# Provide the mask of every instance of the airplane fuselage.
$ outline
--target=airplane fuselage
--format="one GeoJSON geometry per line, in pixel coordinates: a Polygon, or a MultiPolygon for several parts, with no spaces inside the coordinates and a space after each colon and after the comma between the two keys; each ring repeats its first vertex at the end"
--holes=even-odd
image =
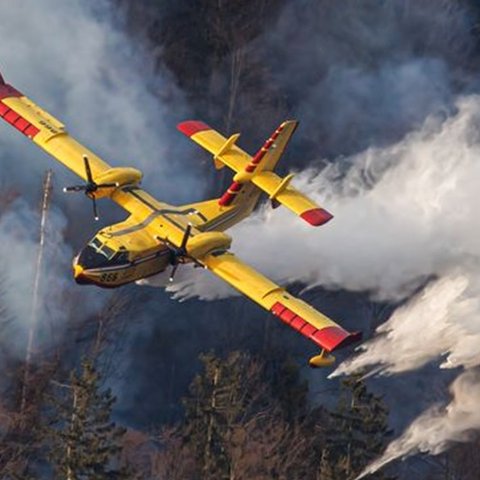
{"type": "Polygon", "coordinates": [[[128,220],[119,224],[108,226],[101,230],[82,250],[73,260],[73,271],[76,282],[80,284],[91,284],[106,288],[115,288],[159,273],[165,270],[172,262],[171,250],[164,241],[152,235],[147,226],[128,220]]]}
{"type": "Polygon", "coordinates": [[[155,275],[164,271],[171,265],[171,251],[164,245],[159,245],[158,250],[153,252],[145,252],[145,255],[139,256],[132,261],[127,258],[105,262],[101,265],[93,266],[87,262],[82,257],[83,251],[75,258],[73,267],[75,280],[78,284],[91,284],[105,288],[115,288],[145,278],[155,275]]]}

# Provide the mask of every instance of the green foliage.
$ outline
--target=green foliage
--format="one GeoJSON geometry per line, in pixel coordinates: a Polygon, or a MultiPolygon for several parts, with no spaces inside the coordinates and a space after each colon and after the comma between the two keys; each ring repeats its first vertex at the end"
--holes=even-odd
{"type": "Polygon", "coordinates": [[[68,393],[62,401],[56,403],[57,416],[55,426],[51,430],[52,443],[51,460],[59,478],[64,478],[68,480],[87,480],[125,479],[129,478],[128,473],[121,468],[117,468],[119,454],[121,450],[120,442],[126,430],[118,426],[110,420],[112,408],[115,399],[109,390],[101,391],[99,386],[100,378],[93,365],[89,360],[83,360],[79,375],[76,371],[71,372],[70,383],[66,389],[68,393]]]}
{"type": "Polygon", "coordinates": [[[308,439],[303,433],[304,425],[295,414],[295,408],[305,401],[304,386],[292,364],[279,366],[276,373],[285,372],[284,383],[278,378],[273,382],[268,380],[272,375],[264,362],[245,353],[233,352],[224,359],[208,354],[202,356],[203,372],[195,377],[190,389],[190,394],[184,401],[186,413],[185,421],[178,426],[176,434],[163,437],[164,451],[162,462],[164,468],[157,478],[166,479],[186,478],[191,479],[273,479],[277,478],[304,479],[308,465],[305,461],[308,439]],[[177,463],[177,452],[181,452],[182,466],[177,463]]]}
{"type": "MultiPolygon", "coordinates": [[[[330,415],[330,420],[327,432],[327,442],[323,449],[320,468],[320,479],[325,480],[340,478],[347,480],[356,478],[372,460],[382,453],[385,447],[389,432],[387,424],[388,418],[388,410],[382,399],[367,390],[365,382],[361,380],[359,376],[352,376],[342,381],[342,388],[337,407],[330,415]]],[[[375,479],[383,479],[387,478],[381,473],[377,473],[370,478],[375,479]]]]}
{"type": "MultiPolygon", "coordinates": [[[[202,356],[203,372],[195,377],[185,402],[186,416],[175,432],[163,436],[164,453],[161,462],[164,468],[155,479],[232,479],[347,480],[355,478],[384,448],[387,436],[387,410],[382,400],[368,391],[364,383],[357,378],[350,378],[344,381],[337,409],[331,412],[321,408],[309,411],[306,404],[306,386],[300,377],[298,369],[292,361],[268,362],[237,351],[223,359],[210,354],[202,356]],[[177,461],[182,457],[182,465],[177,461]]],[[[385,479],[380,473],[372,478],[385,479]]]]}

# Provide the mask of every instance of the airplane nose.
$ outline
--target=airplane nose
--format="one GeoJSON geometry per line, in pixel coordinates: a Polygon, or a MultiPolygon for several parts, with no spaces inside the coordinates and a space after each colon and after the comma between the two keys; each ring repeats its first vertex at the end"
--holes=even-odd
{"type": "Polygon", "coordinates": [[[84,274],[84,269],[80,264],[76,263],[73,267],[74,273],[74,278],[77,284],[86,284],[90,283],[88,279],[84,274]]]}

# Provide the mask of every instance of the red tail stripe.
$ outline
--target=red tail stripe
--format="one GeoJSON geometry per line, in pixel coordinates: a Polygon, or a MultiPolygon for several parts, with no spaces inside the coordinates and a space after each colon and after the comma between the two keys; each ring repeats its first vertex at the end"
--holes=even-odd
{"type": "Polygon", "coordinates": [[[267,152],[263,148],[261,149],[256,153],[251,162],[251,164],[257,165],[262,159],[267,152]]]}
{"type": "Polygon", "coordinates": [[[242,186],[243,185],[237,182],[233,182],[230,186],[228,190],[231,192],[239,192],[241,190],[242,186]]]}

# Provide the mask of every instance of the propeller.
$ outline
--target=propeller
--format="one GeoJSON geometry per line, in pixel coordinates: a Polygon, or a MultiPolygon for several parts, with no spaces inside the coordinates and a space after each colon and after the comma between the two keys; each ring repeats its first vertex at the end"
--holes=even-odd
{"type": "Polygon", "coordinates": [[[182,241],[179,247],[169,244],[170,252],[170,262],[173,267],[169,279],[170,282],[173,282],[174,277],[178,268],[179,264],[184,262],[182,260],[186,258],[189,259],[198,266],[204,268],[204,265],[199,262],[194,258],[189,255],[186,248],[188,240],[190,236],[192,225],[188,224],[183,236],[182,241]]]}
{"type": "Polygon", "coordinates": [[[189,223],[184,233],[180,247],[170,246],[170,262],[173,266],[169,279],[170,282],[172,282],[177,270],[180,263],[180,260],[188,255],[186,247],[190,234],[192,227],[189,223]]]}
{"type": "Polygon", "coordinates": [[[62,191],[69,193],[85,192],[83,193],[92,200],[93,210],[95,220],[98,221],[99,219],[95,195],[91,195],[100,189],[105,188],[119,187],[119,183],[116,182],[112,183],[108,183],[98,184],[94,181],[91,170],[89,160],[87,155],[83,155],[83,158],[87,180],[85,184],[81,185],[76,185],[65,187],[62,191]]]}

